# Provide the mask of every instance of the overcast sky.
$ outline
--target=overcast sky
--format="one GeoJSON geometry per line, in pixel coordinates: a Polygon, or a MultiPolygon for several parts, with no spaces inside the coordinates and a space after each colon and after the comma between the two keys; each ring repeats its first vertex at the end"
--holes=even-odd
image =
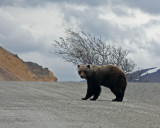
{"type": "Polygon", "coordinates": [[[76,66],[65,62],[60,58],[48,52],[53,49],[52,45],[54,42],[54,40],[58,40],[60,36],[65,37],[64,33],[66,28],[71,28],[77,30],[82,30],[87,33],[93,34],[97,36],[101,36],[103,40],[112,42],[114,45],[122,47],[130,52],[129,57],[134,60],[138,67],[143,68],[156,67],[160,67],[160,0],[0,0],[0,44],[1,46],[15,54],[18,54],[19,57],[26,61],[31,61],[39,64],[43,66],[43,67],[47,67],[57,76],[59,81],[76,81],[81,80],[78,75],[76,70],[77,68],[76,66]]]}

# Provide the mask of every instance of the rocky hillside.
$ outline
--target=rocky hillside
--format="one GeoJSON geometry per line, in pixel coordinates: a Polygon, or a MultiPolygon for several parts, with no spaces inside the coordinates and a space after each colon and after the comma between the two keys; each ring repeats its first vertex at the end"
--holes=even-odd
{"type": "Polygon", "coordinates": [[[5,48],[0,47],[0,81],[57,81],[57,79],[53,74],[52,72],[47,69],[49,68],[44,68],[41,66],[35,63],[29,62],[25,62],[18,57],[18,56],[11,53],[4,49],[5,48]]]}

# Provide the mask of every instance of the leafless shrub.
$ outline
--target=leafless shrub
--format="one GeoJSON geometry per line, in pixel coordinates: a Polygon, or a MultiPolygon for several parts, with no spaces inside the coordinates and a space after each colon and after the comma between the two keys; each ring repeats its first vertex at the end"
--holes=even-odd
{"type": "Polygon", "coordinates": [[[72,62],[74,64],[89,64],[102,65],[111,64],[116,65],[120,67],[126,72],[130,72],[134,69],[135,65],[134,61],[128,58],[127,59],[128,51],[123,49],[120,47],[118,47],[118,48],[110,44],[107,44],[102,41],[101,37],[98,38],[90,34],[87,34],[83,32],[76,32],[70,29],[67,29],[66,32],[66,38],[60,37],[60,40],[58,41],[55,40],[54,47],[54,53],[60,56],[65,60],[68,62],[72,62]]]}

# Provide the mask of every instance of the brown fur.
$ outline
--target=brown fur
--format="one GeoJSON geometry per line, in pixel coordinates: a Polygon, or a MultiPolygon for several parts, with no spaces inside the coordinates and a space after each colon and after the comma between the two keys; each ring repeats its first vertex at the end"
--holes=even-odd
{"type": "Polygon", "coordinates": [[[81,78],[83,78],[87,80],[88,90],[87,88],[87,93],[85,98],[81,98],[84,100],[86,100],[92,96],[94,97],[90,100],[96,100],[99,96],[101,92],[101,85],[106,87],[110,88],[113,93],[114,93],[116,97],[113,101],[122,101],[124,96],[124,94],[127,84],[125,73],[119,68],[117,66],[111,65],[105,65],[101,66],[93,65],[78,65],[78,72],[81,78]]]}

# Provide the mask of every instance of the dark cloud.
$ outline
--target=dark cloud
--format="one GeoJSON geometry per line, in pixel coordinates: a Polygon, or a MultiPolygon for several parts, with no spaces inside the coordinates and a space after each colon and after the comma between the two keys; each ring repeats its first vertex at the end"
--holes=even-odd
{"type": "Polygon", "coordinates": [[[79,29],[87,33],[93,34],[97,36],[101,36],[105,38],[106,39],[110,39],[112,38],[114,33],[113,32],[116,26],[112,24],[108,21],[104,20],[99,17],[99,13],[100,13],[98,9],[93,7],[89,7],[81,10],[77,10],[76,8],[72,8],[68,6],[63,6],[61,10],[63,10],[64,16],[64,20],[69,24],[71,24],[68,26],[72,28],[72,23],[74,20],[77,24],[77,28],[81,28],[79,29]]]}
{"type": "MultiPolygon", "coordinates": [[[[44,4],[51,3],[56,3],[61,4],[65,3],[73,5],[75,4],[78,5],[84,5],[96,7],[99,6],[104,6],[109,5],[114,6],[118,5],[119,6],[127,6],[135,8],[138,8],[149,13],[153,13],[158,14],[160,13],[160,1],[158,0],[14,0],[14,2],[11,0],[0,0],[0,6],[21,6],[25,7],[30,6],[43,6],[44,4]]],[[[120,11],[119,13],[117,9],[117,13],[123,14],[122,13],[126,14],[122,10],[118,10],[120,11]]]]}
{"type": "MultiPolygon", "coordinates": [[[[144,31],[140,29],[135,27],[136,28],[130,28],[129,26],[124,29],[118,26],[118,24],[112,22],[101,18],[100,19],[99,15],[101,12],[96,8],[91,7],[83,10],[76,10],[75,8],[71,8],[66,6],[64,7],[63,8],[64,18],[68,23],[72,22],[73,18],[78,24],[76,25],[83,31],[87,33],[92,34],[99,37],[101,36],[104,41],[111,40],[114,42],[112,43],[120,43],[120,41],[120,40],[124,41],[122,40],[128,39],[135,40],[135,37],[138,38],[143,34],[144,34],[144,31]],[[117,38],[119,41],[119,42],[117,42],[117,38]]],[[[124,23],[125,25],[125,20],[124,23]]],[[[127,14],[126,15],[127,17],[127,14]]],[[[72,29],[72,26],[71,27],[72,29]]]]}
{"type": "Polygon", "coordinates": [[[118,16],[128,16],[129,15],[127,11],[126,13],[126,10],[121,7],[116,7],[111,10],[118,16]]]}
{"type": "Polygon", "coordinates": [[[151,13],[160,14],[160,1],[158,0],[122,0],[122,4],[123,3],[131,7],[138,8],[149,13],[151,13]]]}
{"type": "Polygon", "coordinates": [[[43,5],[47,3],[59,3],[59,4],[63,3],[74,4],[81,5],[96,6],[102,5],[108,2],[106,1],[108,0],[100,0],[102,1],[94,0],[22,0],[18,1],[20,0],[15,0],[14,2],[11,0],[0,0],[0,6],[36,6],[43,5]]]}

